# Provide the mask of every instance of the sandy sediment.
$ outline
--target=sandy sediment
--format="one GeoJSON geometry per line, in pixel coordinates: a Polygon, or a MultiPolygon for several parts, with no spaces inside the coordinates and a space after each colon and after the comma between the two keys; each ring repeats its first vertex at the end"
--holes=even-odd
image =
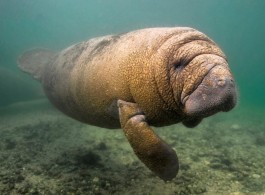
{"type": "Polygon", "coordinates": [[[178,176],[170,182],[165,183],[148,170],[136,157],[121,130],[111,130],[95,127],[80,123],[67,117],[54,109],[45,98],[37,101],[19,103],[0,109],[0,194],[109,194],[202,194],[209,195],[216,194],[247,195],[251,194],[256,195],[265,194],[265,161],[264,157],[265,151],[265,123],[260,116],[249,116],[248,108],[241,111],[239,107],[230,113],[219,114],[208,119],[194,129],[185,128],[180,124],[156,129],[156,132],[176,150],[180,161],[180,171],[178,176]]]}

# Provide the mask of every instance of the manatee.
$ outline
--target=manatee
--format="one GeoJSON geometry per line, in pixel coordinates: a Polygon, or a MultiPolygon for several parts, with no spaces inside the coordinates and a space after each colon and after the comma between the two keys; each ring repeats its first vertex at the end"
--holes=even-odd
{"type": "Polygon", "coordinates": [[[36,79],[41,82],[46,95],[53,105],[67,115],[84,123],[110,129],[122,128],[125,135],[137,156],[148,168],[166,182],[176,177],[179,169],[179,162],[175,151],[152,130],[151,126],[160,127],[182,122],[186,127],[196,127],[203,119],[221,111],[226,112],[232,109],[236,105],[237,95],[235,83],[225,55],[215,42],[199,31],[188,27],[163,28],[149,28],[116,35],[110,35],[91,39],[71,46],[59,52],[54,52],[47,49],[38,48],[27,51],[18,58],[18,65],[24,71],[30,74],[36,79]]]}

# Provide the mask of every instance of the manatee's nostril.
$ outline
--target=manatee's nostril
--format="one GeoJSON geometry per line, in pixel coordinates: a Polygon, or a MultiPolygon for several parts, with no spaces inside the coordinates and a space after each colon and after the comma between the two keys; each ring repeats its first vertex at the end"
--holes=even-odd
{"type": "Polygon", "coordinates": [[[230,88],[231,87],[235,87],[235,85],[234,80],[230,78],[231,79],[227,79],[229,83],[230,88]]]}
{"type": "Polygon", "coordinates": [[[229,88],[230,87],[234,86],[234,82],[233,79],[229,78],[224,78],[226,79],[218,79],[217,81],[217,85],[221,87],[225,86],[226,84],[229,88]]]}
{"type": "Polygon", "coordinates": [[[224,86],[226,82],[224,79],[219,79],[217,82],[218,85],[220,86],[224,86]]]}

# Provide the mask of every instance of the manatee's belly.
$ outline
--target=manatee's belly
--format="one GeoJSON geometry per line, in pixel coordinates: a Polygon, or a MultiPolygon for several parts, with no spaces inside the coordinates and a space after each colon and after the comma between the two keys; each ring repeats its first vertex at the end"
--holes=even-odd
{"type": "MultiPolygon", "coordinates": [[[[44,90],[47,96],[51,103],[61,111],[71,117],[82,122],[92,125],[107,128],[120,128],[119,116],[118,112],[117,101],[119,99],[129,99],[121,94],[111,93],[104,89],[104,81],[94,83],[91,80],[87,79],[87,83],[85,87],[84,84],[80,84],[77,88],[73,88],[74,84],[68,74],[68,79],[61,79],[53,80],[51,74],[48,83],[48,80],[43,84],[44,90]],[[81,88],[85,88],[85,90],[81,90],[81,88]]],[[[67,77],[65,74],[64,78],[67,77]]]]}
{"type": "Polygon", "coordinates": [[[120,128],[120,124],[118,116],[118,109],[115,103],[117,101],[115,100],[111,101],[113,100],[100,99],[102,100],[102,104],[97,104],[92,102],[91,100],[87,99],[88,102],[84,105],[80,104],[80,102],[76,102],[73,97],[69,96],[69,94],[64,97],[65,98],[60,98],[60,95],[53,94],[49,92],[46,91],[47,96],[51,103],[61,111],[72,118],[73,118],[81,122],[100,127],[109,128],[120,128]],[[108,103],[103,103],[105,102],[110,102],[108,103]]]}

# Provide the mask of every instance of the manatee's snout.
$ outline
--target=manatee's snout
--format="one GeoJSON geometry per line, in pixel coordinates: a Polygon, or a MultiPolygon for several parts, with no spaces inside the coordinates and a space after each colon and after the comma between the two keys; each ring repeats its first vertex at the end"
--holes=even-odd
{"type": "Polygon", "coordinates": [[[221,65],[216,65],[211,69],[198,86],[191,94],[184,98],[184,104],[185,108],[184,109],[185,113],[189,116],[203,118],[214,114],[220,111],[228,111],[232,109],[236,105],[237,99],[237,94],[234,80],[227,66],[221,65]]]}

